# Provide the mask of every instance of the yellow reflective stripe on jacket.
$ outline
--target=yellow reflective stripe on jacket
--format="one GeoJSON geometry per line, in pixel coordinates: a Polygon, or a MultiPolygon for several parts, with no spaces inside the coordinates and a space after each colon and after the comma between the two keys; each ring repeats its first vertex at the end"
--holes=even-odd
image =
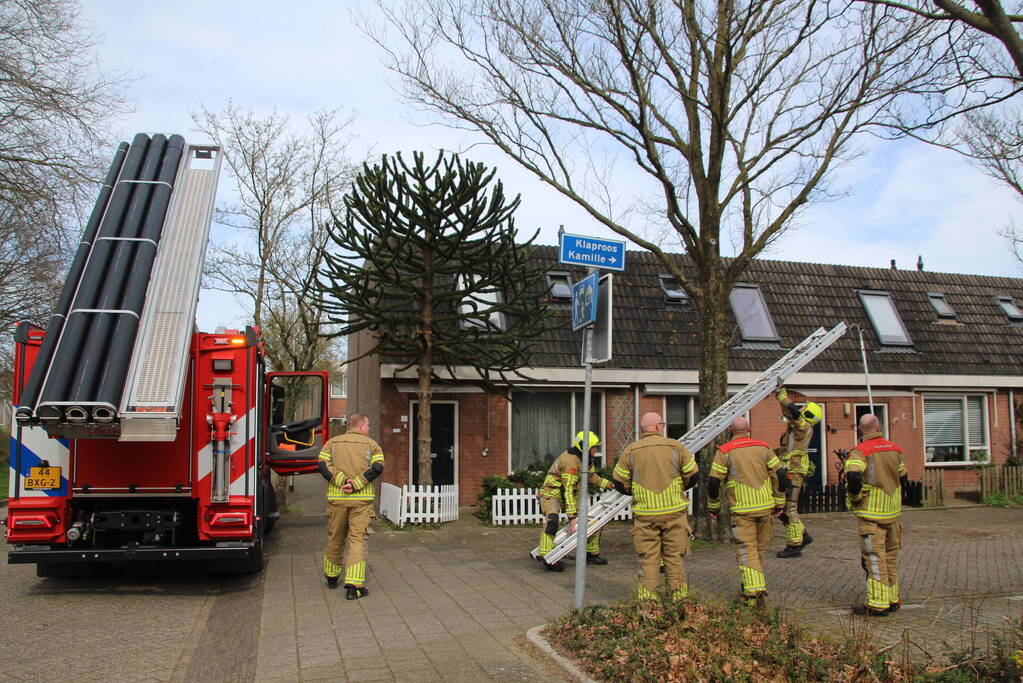
{"type": "Polygon", "coordinates": [[[551,498],[561,498],[561,492],[560,488],[561,484],[560,478],[554,474],[548,473],[546,476],[542,485],[538,492],[541,495],[551,498]]]}
{"type": "Polygon", "coordinates": [[[319,460],[329,461],[332,459],[332,455],[329,453],[322,451],[321,451],[319,455],[319,460]]]}
{"type": "MultiPolygon", "coordinates": [[[[683,465],[681,469],[682,469],[683,474],[687,475],[687,476],[694,472],[697,468],[697,465],[694,458],[689,461],[688,463],[683,465]]],[[[676,454],[680,455],[677,450],[676,454]]]]}
{"type": "Polygon", "coordinates": [[[651,515],[666,514],[685,510],[689,503],[683,492],[683,482],[682,477],[675,477],[666,489],[658,493],[646,489],[634,481],[632,490],[633,500],[632,510],[634,515],[651,515]]]}
{"type": "Polygon", "coordinates": [[[855,511],[855,515],[868,519],[879,521],[895,519],[901,514],[901,487],[897,487],[891,494],[887,494],[879,487],[865,484],[863,490],[866,501],[866,506],[855,511]]]}
{"type": "Polygon", "coordinates": [[[772,509],[775,505],[775,501],[772,488],[768,480],[758,489],[754,488],[735,481],[728,481],[726,486],[731,489],[735,499],[734,505],[730,508],[732,512],[743,513],[772,509]]]}
{"type": "Polygon", "coordinates": [[[711,465],[711,470],[722,474],[728,474],[728,469],[725,465],[715,462],[711,465]]]}
{"type": "Polygon", "coordinates": [[[782,461],[791,473],[805,475],[808,473],[809,463],[808,453],[806,450],[794,449],[787,453],[782,457],[782,461]],[[790,468],[790,461],[793,456],[800,456],[800,465],[796,468],[790,468]]]}
{"type": "Polygon", "coordinates": [[[575,475],[565,472],[562,476],[562,483],[564,495],[565,507],[565,511],[567,515],[572,515],[577,513],[577,500],[576,487],[579,477],[575,475]]]}
{"type": "Polygon", "coordinates": [[[772,457],[767,461],[766,465],[768,469],[776,468],[781,466],[781,462],[779,460],[777,456],[772,455],[772,457]]]}
{"type": "Polygon", "coordinates": [[[630,470],[620,463],[616,465],[613,471],[613,476],[615,476],[628,480],[631,474],[630,470]]]}

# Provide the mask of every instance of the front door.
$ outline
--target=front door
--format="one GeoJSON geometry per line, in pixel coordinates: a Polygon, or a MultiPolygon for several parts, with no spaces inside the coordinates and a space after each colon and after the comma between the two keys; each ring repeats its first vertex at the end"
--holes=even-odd
{"type": "MultiPolygon", "coordinates": [[[[457,426],[455,402],[431,402],[431,423],[430,427],[431,437],[431,472],[433,485],[449,485],[455,483],[457,474],[456,443],[457,426]]],[[[419,434],[418,411],[418,402],[412,402],[410,420],[413,426],[410,452],[411,474],[411,482],[417,485],[421,483],[420,478],[417,446],[419,434]]]]}
{"type": "MultiPolygon", "coordinates": [[[[808,455],[811,462],[814,463],[816,470],[806,481],[805,487],[814,488],[822,488],[823,484],[826,483],[825,460],[823,457],[823,433],[826,428],[826,414],[821,420],[813,429],[813,435],[807,447],[808,455]]],[[[823,411],[825,407],[821,405],[823,411]]]]}

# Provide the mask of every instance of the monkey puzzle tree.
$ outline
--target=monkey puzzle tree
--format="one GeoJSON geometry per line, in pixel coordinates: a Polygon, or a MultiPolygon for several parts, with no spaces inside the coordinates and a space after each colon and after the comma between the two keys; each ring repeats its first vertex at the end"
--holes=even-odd
{"type": "Polygon", "coordinates": [[[495,171],[442,151],[434,162],[426,164],[423,153],[415,152],[410,165],[401,155],[384,156],[378,164],[365,164],[344,199],[345,212],[331,225],[330,238],[337,248],[325,250],[317,281],[319,303],[330,322],[338,325],[337,335],[347,335],[368,329],[374,341],[363,355],[373,354],[417,369],[419,437],[416,450],[421,484],[432,484],[430,461],[430,405],[435,368],[444,367],[453,378],[457,367],[470,367],[479,381],[499,390],[512,384],[520,369],[528,365],[532,346],[545,327],[544,269],[530,259],[535,235],[519,244],[512,217],[520,198],[506,199],[501,181],[494,182],[495,171]]]}

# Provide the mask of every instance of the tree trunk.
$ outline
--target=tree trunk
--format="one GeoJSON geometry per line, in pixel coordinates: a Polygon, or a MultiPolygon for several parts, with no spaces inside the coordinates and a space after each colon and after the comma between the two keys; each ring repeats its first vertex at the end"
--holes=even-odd
{"type": "Polygon", "coordinates": [[[418,392],[418,440],[416,450],[418,461],[419,485],[432,485],[431,430],[431,404],[432,394],[431,385],[432,359],[424,357],[420,362],[418,368],[418,377],[419,381],[418,392]]]}
{"type": "Polygon", "coordinates": [[[418,439],[417,448],[419,485],[432,485],[431,430],[431,404],[432,394],[431,385],[433,350],[432,325],[433,283],[432,269],[433,265],[432,252],[427,248],[424,252],[423,266],[425,273],[422,280],[420,307],[420,319],[421,341],[418,369],[418,439]]]}
{"type": "MultiPolygon", "coordinates": [[[[729,339],[726,312],[728,304],[728,286],[720,268],[712,265],[701,274],[703,294],[699,302],[699,316],[700,320],[699,377],[700,415],[701,419],[712,412],[727,399],[727,344],[729,339]]],[[[712,526],[707,509],[707,481],[716,448],[726,437],[719,437],[696,454],[699,468],[700,496],[696,521],[698,538],[723,541],[723,530],[728,528],[726,506],[722,506],[722,513],[717,524],[712,526]]]]}

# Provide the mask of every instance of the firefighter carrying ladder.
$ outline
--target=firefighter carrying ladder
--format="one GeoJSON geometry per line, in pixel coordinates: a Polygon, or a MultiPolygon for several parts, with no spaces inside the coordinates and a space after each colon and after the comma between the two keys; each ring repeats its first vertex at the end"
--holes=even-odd
{"type": "MultiPolygon", "coordinates": [[[[765,371],[756,379],[730,398],[678,440],[691,452],[695,454],[727,428],[735,417],[746,412],[776,390],[787,378],[801,369],[846,332],[846,324],[842,321],[830,330],[819,328],[765,371]]],[[[627,507],[631,503],[632,497],[613,490],[604,493],[598,502],[590,508],[587,529],[587,538],[598,531],[627,507]]],[[[554,548],[542,558],[548,563],[554,564],[576,549],[576,533],[570,533],[566,527],[559,531],[554,540],[554,548]]],[[[532,558],[540,558],[538,546],[531,551],[532,558]]]]}

